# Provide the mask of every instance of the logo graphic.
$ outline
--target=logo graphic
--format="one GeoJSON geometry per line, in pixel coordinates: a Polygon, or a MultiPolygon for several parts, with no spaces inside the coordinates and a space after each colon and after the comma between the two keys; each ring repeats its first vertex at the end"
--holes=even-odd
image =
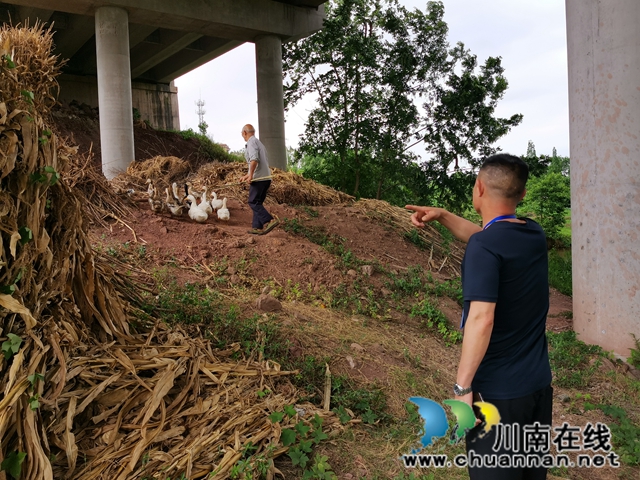
{"type": "MultiPolygon", "coordinates": [[[[425,448],[432,444],[434,440],[444,437],[447,433],[449,426],[444,408],[433,400],[421,397],[412,397],[408,400],[418,406],[418,412],[424,423],[424,434],[421,440],[422,447],[425,448]]],[[[452,399],[446,399],[443,403],[450,407],[457,420],[450,437],[453,444],[459,442],[476,423],[476,417],[472,408],[467,403],[452,399]]],[[[484,419],[482,436],[486,435],[492,428],[500,423],[500,415],[497,409],[493,404],[486,402],[474,402],[484,419]]],[[[411,453],[417,453],[418,449],[411,453]]]]}

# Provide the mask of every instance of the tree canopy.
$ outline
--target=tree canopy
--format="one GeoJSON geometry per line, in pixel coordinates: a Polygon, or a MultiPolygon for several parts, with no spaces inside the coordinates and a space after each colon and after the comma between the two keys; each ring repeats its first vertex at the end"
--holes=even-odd
{"type": "Polygon", "coordinates": [[[521,114],[499,119],[495,115],[495,107],[508,88],[499,57],[490,57],[481,65],[461,42],[451,49],[447,39],[448,28],[444,19],[444,7],[441,1],[428,2],[425,10],[409,10],[394,0],[335,0],[327,3],[327,18],[323,30],[296,43],[286,44],[283,53],[285,80],[285,104],[288,109],[306,95],[314,95],[318,106],[311,111],[299,148],[297,160],[306,175],[352,194],[389,200],[398,203],[417,201],[460,207],[468,198],[472,175],[463,168],[477,166],[480,159],[496,151],[492,144],[522,120],[521,114]],[[425,146],[425,160],[421,162],[410,149],[417,142],[425,146]]]}

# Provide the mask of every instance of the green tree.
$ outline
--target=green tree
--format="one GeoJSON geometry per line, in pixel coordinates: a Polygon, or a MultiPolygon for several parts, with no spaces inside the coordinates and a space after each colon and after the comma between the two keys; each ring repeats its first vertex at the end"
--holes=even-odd
{"type": "MultiPolygon", "coordinates": [[[[477,156],[492,153],[491,144],[522,119],[518,114],[508,119],[494,118],[494,109],[507,87],[499,60],[491,57],[477,73],[477,60],[460,44],[449,51],[443,2],[428,2],[426,11],[406,9],[395,0],[336,0],[327,4],[327,18],[323,30],[299,42],[286,45],[283,52],[285,79],[285,103],[288,108],[310,93],[318,97],[318,106],[310,114],[298,152],[298,161],[305,174],[320,174],[335,187],[353,194],[379,198],[432,197],[438,192],[443,201],[449,199],[451,192],[457,192],[457,176],[449,176],[449,167],[461,161],[473,162],[477,156]],[[420,168],[416,168],[416,158],[408,149],[416,142],[425,142],[430,158],[420,168]]],[[[467,189],[469,175],[461,176],[467,189]]]]}
{"type": "Polygon", "coordinates": [[[548,172],[540,177],[531,177],[527,184],[527,192],[519,211],[526,214],[532,213],[535,218],[545,231],[547,238],[557,241],[560,237],[560,231],[565,222],[565,209],[570,207],[570,190],[569,179],[560,173],[554,172],[548,172]]]}

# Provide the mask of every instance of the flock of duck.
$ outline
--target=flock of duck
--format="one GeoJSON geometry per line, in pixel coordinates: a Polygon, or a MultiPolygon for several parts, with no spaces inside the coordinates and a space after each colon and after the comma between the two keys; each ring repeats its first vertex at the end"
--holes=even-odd
{"type": "Polygon", "coordinates": [[[190,183],[184,184],[185,194],[182,198],[178,193],[178,187],[176,181],[172,185],[172,190],[170,194],[169,188],[165,188],[166,198],[162,201],[158,190],[151,179],[148,179],[146,183],[148,184],[148,190],[149,202],[151,209],[154,213],[160,213],[166,208],[172,216],[181,216],[186,208],[191,219],[199,223],[204,223],[215,212],[219,220],[226,221],[230,220],[230,215],[227,205],[227,198],[219,200],[216,193],[212,191],[210,200],[207,199],[207,188],[205,187],[203,192],[199,192],[195,191],[190,183]]]}

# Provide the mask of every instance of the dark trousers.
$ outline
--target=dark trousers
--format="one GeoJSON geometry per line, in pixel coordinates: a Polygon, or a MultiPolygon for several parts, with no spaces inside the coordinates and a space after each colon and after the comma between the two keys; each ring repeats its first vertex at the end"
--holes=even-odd
{"type": "Polygon", "coordinates": [[[273,218],[265,208],[263,204],[272,180],[266,180],[264,181],[258,181],[250,183],[248,203],[253,212],[252,228],[258,229],[262,229],[264,225],[270,222],[273,218]]]}
{"type": "MultiPolygon", "coordinates": [[[[494,405],[497,409],[501,418],[501,425],[493,427],[490,432],[481,438],[477,435],[483,430],[482,424],[469,431],[466,440],[467,454],[471,449],[478,455],[502,455],[515,453],[521,455],[539,455],[548,454],[549,452],[532,451],[528,453],[524,451],[525,444],[531,445],[530,440],[525,441],[522,427],[526,425],[532,425],[537,422],[544,426],[551,426],[552,420],[553,389],[550,385],[530,395],[516,399],[500,400],[485,398],[483,400],[494,405]],[[518,439],[519,446],[513,447],[505,437],[513,439],[513,435],[507,435],[515,431],[518,439]],[[497,451],[493,449],[497,438],[502,440],[497,451]],[[519,425],[513,427],[514,423],[519,425]]],[[[480,468],[469,466],[470,480],[546,480],[547,468],[480,468]]]]}

